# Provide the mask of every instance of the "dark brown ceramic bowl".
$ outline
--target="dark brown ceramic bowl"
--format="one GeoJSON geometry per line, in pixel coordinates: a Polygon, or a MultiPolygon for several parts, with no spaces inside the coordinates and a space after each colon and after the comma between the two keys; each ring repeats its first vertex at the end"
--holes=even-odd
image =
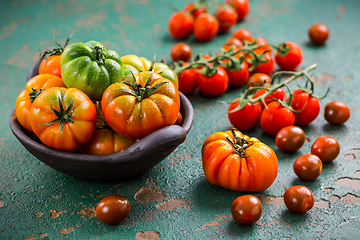
{"type": "MultiPolygon", "coordinates": [[[[138,175],[148,170],[163,160],[181,144],[185,141],[187,135],[192,125],[194,115],[192,105],[185,95],[180,92],[181,106],[180,111],[183,117],[183,121],[181,126],[173,125],[165,127],[149,135],[127,148],[120,152],[106,155],[92,155],[82,154],[75,152],[67,152],[56,150],[45,145],[38,139],[36,135],[24,129],[19,123],[14,115],[14,109],[10,116],[10,127],[13,133],[16,137],[28,151],[38,159],[52,168],[65,174],[81,179],[107,181],[123,179],[138,175]]],[[[36,62],[29,71],[28,80],[32,77],[38,74],[39,62],[36,62]]]]}

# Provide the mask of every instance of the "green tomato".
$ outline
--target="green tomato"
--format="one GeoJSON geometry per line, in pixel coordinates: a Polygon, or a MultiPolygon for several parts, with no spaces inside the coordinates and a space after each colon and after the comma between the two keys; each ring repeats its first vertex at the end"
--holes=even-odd
{"type": "Polygon", "coordinates": [[[106,50],[104,46],[99,42],[94,41],[90,41],[86,43],[77,42],[67,46],[63,53],[60,61],[62,78],[65,84],[68,88],[76,88],[81,90],[89,96],[91,100],[101,100],[103,93],[107,87],[116,82],[119,82],[124,75],[123,64],[121,58],[118,53],[112,50],[106,50]]]}
{"type": "Polygon", "coordinates": [[[157,73],[163,77],[168,79],[174,83],[177,88],[178,86],[178,78],[176,74],[173,70],[171,70],[169,66],[163,63],[159,62],[156,63],[155,62],[153,67],[156,73],[157,73]]]}

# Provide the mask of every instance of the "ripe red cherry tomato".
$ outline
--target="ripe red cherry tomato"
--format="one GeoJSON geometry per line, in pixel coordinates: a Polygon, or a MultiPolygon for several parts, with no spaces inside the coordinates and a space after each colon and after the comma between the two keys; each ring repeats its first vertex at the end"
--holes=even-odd
{"type": "Polygon", "coordinates": [[[303,91],[299,89],[298,89],[293,92],[293,98],[291,103],[291,107],[295,110],[299,111],[302,110],[301,112],[296,112],[295,115],[295,124],[302,126],[310,124],[311,122],[315,120],[318,115],[320,111],[320,101],[315,97],[311,96],[306,92],[303,91]]]}
{"type": "Polygon", "coordinates": [[[98,203],[98,204],[96,208],[96,215],[100,221],[101,221],[107,224],[116,224],[122,221],[129,215],[131,207],[129,201],[124,197],[120,195],[110,195],[105,197],[98,203]]]}
{"type": "Polygon", "coordinates": [[[217,69],[217,73],[211,76],[207,76],[203,74],[199,73],[197,78],[197,82],[200,92],[207,96],[213,97],[222,95],[222,94],[226,92],[229,83],[229,79],[225,69],[218,65],[217,69]]]}
{"type": "Polygon", "coordinates": [[[216,9],[214,15],[218,21],[219,23],[219,32],[222,33],[226,32],[230,29],[237,23],[238,15],[234,8],[232,6],[225,4],[220,4],[216,9]]]}
{"type": "Polygon", "coordinates": [[[302,61],[303,56],[301,48],[295,43],[291,42],[286,42],[286,46],[289,48],[291,48],[285,56],[280,56],[279,51],[276,52],[275,56],[275,60],[277,64],[281,69],[291,71],[295,69],[302,61]]]}
{"type": "Polygon", "coordinates": [[[276,136],[276,135],[283,127],[294,125],[295,119],[294,113],[289,109],[280,105],[280,103],[276,101],[274,101],[269,104],[267,109],[264,109],[261,115],[260,120],[260,124],[263,130],[271,135],[276,136]]]}
{"type": "Polygon", "coordinates": [[[262,205],[260,201],[256,196],[250,195],[244,195],[235,199],[232,204],[231,209],[231,213],[235,221],[239,224],[246,225],[250,225],[256,222],[261,218],[262,212],[262,205]]]}
{"type": "Polygon", "coordinates": [[[171,35],[175,38],[180,39],[184,39],[188,37],[193,31],[193,28],[194,20],[191,14],[182,12],[175,12],[169,19],[168,24],[168,28],[171,35]]]}
{"type": "Polygon", "coordinates": [[[338,142],[335,138],[328,136],[322,136],[315,140],[311,148],[311,153],[316,155],[320,158],[322,162],[330,162],[334,160],[339,155],[340,151],[340,146],[338,142]]]}
{"type": "MultiPolygon", "coordinates": [[[[266,52],[268,53],[265,53],[264,58],[267,62],[261,63],[252,71],[251,70],[251,74],[258,73],[264,73],[268,75],[271,75],[273,72],[275,68],[275,64],[272,56],[270,52],[266,52]]],[[[254,50],[254,53],[259,56],[260,55],[265,51],[264,48],[259,48],[254,50]]],[[[249,68],[253,65],[248,61],[253,58],[251,55],[247,55],[248,65],[250,66],[248,66],[249,68]]]]}
{"type": "Polygon", "coordinates": [[[232,37],[239,39],[240,41],[244,42],[245,40],[249,42],[253,42],[254,40],[250,32],[246,29],[239,29],[233,32],[232,37]]]}
{"type": "Polygon", "coordinates": [[[304,186],[298,185],[297,186],[289,187],[291,188],[287,189],[284,195],[284,202],[287,208],[291,211],[297,213],[304,213],[311,209],[313,207],[314,203],[314,198],[313,194],[310,189],[304,186]]]}
{"type": "MultiPolygon", "coordinates": [[[[239,105],[239,102],[234,102],[229,105],[228,112],[228,117],[230,122],[236,129],[241,130],[248,130],[252,128],[259,122],[262,109],[261,108],[260,104],[256,103],[256,104],[247,103],[243,108],[237,111],[233,112],[230,112],[234,109],[239,105]]],[[[234,101],[238,100],[240,98],[235,98],[234,101]]]]}
{"type": "Polygon", "coordinates": [[[350,117],[350,110],[348,106],[344,103],[340,101],[331,101],[333,102],[329,102],[325,107],[324,116],[326,120],[327,121],[331,124],[336,125],[340,125],[346,122],[350,117]]]}
{"type": "Polygon", "coordinates": [[[196,19],[200,14],[205,13],[207,12],[207,8],[205,7],[199,7],[195,5],[197,4],[191,3],[190,3],[186,5],[183,11],[186,12],[187,12],[191,13],[194,19],[196,19]]]}
{"type": "Polygon", "coordinates": [[[313,25],[309,28],[308,33],[309,37],[312,43],[319,45],[323,44],[327,39],[329,35],[329,30],[327,26],[324,24],[318,23],[313,25]]]}
{"type": "Polygon", "coordinates": [[[285,152],[294,152],[300,149],[303,145],[305,141],[306,137],[304,132],[300,127],[294,126],[289,126],[282,128],[277,134],[275,140],[277,147],[281,150],[285,152]]]}
{"type": "Polygon", "coordinates": [[[212,39],[218,34],[219,28],[219,24],[217,19],[212,15],[205,13],[197,17],[194,23],[194,34],[197,39],[201,41],[208,41],[212,39]]]}
{"type": "Polygon", "coordinates": [[[247,86],[249,89],[250,87],[263,86],[267,83],[270,84],[271,80],[271,77],[269,75],[262,73],[254,73],[256,74],[252,74],[249,78],[247,86]]]}
{"type": "MultiPolygon", "coordinates": [[[[256,44],[264,47],[260,47],[256,49],[262,49],[263,51],[267,50],[270,51],[271,54],[272,49],[270,45],[269,47],[267,40],[266,40],[263,38],[257,38],[256,40],[256,44]],[[264,46],[265,45],[267,46],[264,46]]],[[[255,40],[256,39],[253,39],[249,40],[249,43],[253,43],[255,40]]]]}
{"type": "MultiPolygon", "coordinates": [[[[197,77],[199,73],[196,70],[192,69],[188,69],[183,71],[178,75],[179,89],[179,91],[186,95],[193,93],[196,90],[197,86],[197,77]]],[[[184,63],[185,66],[189,64],[188,63],[184,63]]]]}
{"type": "Polygon", "coordinates": [[[248,14],[250,10],[250,5],[249,0],[226,0],[226,4],[230,4],[236,11],[238,15],[238,21],[245,19],[248,14]]]}
{"type": "Polygon", "coordinates": [[[189,60],[190,59],[192,54],[192,50],[190,46],[188,44],[184,43],[176,43],[171,49],[170,54],[173,61],[178,61],[180,60],[185,62],[189,60]]]}
{"type": "Polygon", "coordinates": [[[243,46],[243,44],[239,39],[232,37],[228,38],[223,44],[223,46],[227,46],[231,45],[229,46],[233,45],[237,47],[242,48],[243,46]]]}
{"type": "Polygon", "coordinates": [[[315,179],[321,174],[323,165],[321,159],[317,156],[313,154],[305,154],[296,159],[296,160],[293,165],[293,169],[295,173],[300,179],[305,180],[313,180],[315,179]]]}
{"type": "MultiPolygon", "coordinates": [[[[266,105],[267,105],[275,100],[281,100],[281,101],[285,99],[286,92],[281,88],[279,88],[269,95],[270,96],[265,97],[264,101],[265,101],[266,105]]],[[[258,89],[255,94],[253,98],[255,98],[259,97],[267,92],[265,89],[258,89]]],[[[260,102],[263,110],[265,107],[263,103],[263,102],[260,102]]],[[[270,86],[262,86],[265,88],[270,88],[270,86]]]]}

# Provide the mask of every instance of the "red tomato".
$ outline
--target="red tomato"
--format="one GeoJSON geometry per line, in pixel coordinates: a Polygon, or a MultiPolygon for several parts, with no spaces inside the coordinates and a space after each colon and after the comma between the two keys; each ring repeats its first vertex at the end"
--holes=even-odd
{"type": "Polygon", "coordinates": [[[250,5],[249,0],[226,0],[226,4],[228,4],[232,6],[236,11],[238,15],[238,21],[245,19],[248,14],[250,10],[250,5]]]}
{"type": "Polygon", "coordinates": [[[309,28],[308,33],[309,37],[312,43],[319,45],[323,44],[327,39],[329,35],[329,30],[327,26],[324,24],[318,23],[313,25],[309,28]]]}
{"type": "Polygon", "coordinates": [[[284,70],[291,71],[295,69],[302,61],[303,56],[301,48],[295,43],[291,42],[286,42],[286,46],[289,48],[291,48],[285,56],[280,56],[279,51],[276,52],[275,56],[275,60],[279,67],[284,70]]]}
{"type": "Polygon", "coordinates": [[[44,58],[41,62],[40,66],[39,67],[39,75],[42,74],[52,74],[57,76],[61,78],[61,72],[60,61],[62,54],[62,53],[58,55],[52,55],[47,58],[44,58]]]}
{"type": "Polygon", "coordinates": [[[185,43],[176,43],[171,49],[170,54],[173,61],[180,61],[180,60],[185,62],[189,60],[190,60],[192,54],[192,50],[190,46],[185,43]]]}
{"type": "Polygon", "coordinates": [[[194,23],[194,34],[197,39],[201,41],[208,41],[212,39],[218,34],[219,28],[219,24],[217,19],[212,15],[204,13],[197,17],[194,23]]]}
{"type": "MultiPolygon", "coordinates": [[[[264,98],[264,100],[266,104],[267,105],[277,99],[277,100],[281,100],[281,101],[285,99],[286,92],[281,88],[278,88],[272,93],[268,96],[264,98]]],[[[259,97],[267,92],[265,89],[258,89],[255,94],[253,98],[255,99],[255,98],[259,97]]],[[[265,107],[263,103],[264,102],[260,102],[262,109],[266,108],[265,107]]],[[[262,87],[270,89],[272,87],[268,86],[264,86],[262,87]]]]}
{"type": "Polygon", "coordinates": [[[105,197],[97,204],[96,211],[96,215],[101,222],[108,224],[116,224],[124,220],[129,214],[131,209],[129,201],[124,197],[120,195],[110,195],[105,197]]]}
{"type": "Polygon", "coordinates": [[[200,7],[195,5],[197,4],[191,3],[190,3],[186,5],[183,11],[186,12],[190,12],[195,20],[199,15],[203,13],[207,13],[207,8],[205,7],[200,7]]]}
{"type": "Polygon", "coordinates": [[[197,82],[199,89],[203,94],[207,96],[214,97],[219,96],[226,92],[227,88],[228,88],[229,80],[228,76],[224,68],[218,65],[217,69],[217,73],[211,76],[207,76],[203,74],[199,73],[197,78],[197,82]]]}
{"type": "Polygon", "coordinates": [[[168,24],[168,28],[170,33],[174,38],[181,39],[187,38],[193,31],[193,28],[194,20],[191,14],[182,12],[175,12],[169,19],[168,24]]]}
{"type": "Polygon", "coordinates": [[[313,194],[310,189],[304,186],[296,185],[298,186],[289,187],[291,188],[287,189],[284,195],[284,201],[287,208],[291,211],[297,213],[304,213],[311,209],[313,207],[314,203],[314,198],[313,194]]]}
{"type": "Polygon", "coordinates": [[[340,146],[338,142],[335,138],[328,136],[322,136],[315,140],[311,148],[311,153],[316,155],[320,158],[322,162],[330,162],[334,160],[339,155],[340,151],[340,146]]]}
{"type": "Polygon", "coordinates": [[[300,127],[294,126],[288,126],[284,128],[283,128],[278,132],[276,136],[275,141],[276,144],[279,149],[285,152],[294,152],[300,149],[303,145],[305,141],[306,137],[304,132],[300,127]]]}
{"type": "Polygon", "coordinates": [[[222,33],[226,32],[230,29],[237,23],[238,15],[234,8],[232,6],[225,4],[221,4],[219,5],[218,5],[215,11],[214,15],[218,21],[219,23],[219,32],[222,33]]]}
{"type": "Polygon", "coordinates": [[[223,44],[223,46],[233,45],[237,47],[242,48],[243,46],[243,44],[239,39],[232,37],[228,38],[223,44]]]}
{"type": "MultiPolygon", "coordinates": [[[[270,52],[266,52],[268,53],[265,53],[264,58],[267,62],[263,63],[260,63],[252,72],[251,70],[251,74],[258,73],[264,73],[268,75],[271,75],[273,72],[275,68],[275,64],[274,61],[270,52]]],[[[265,50],[262,48],[257,48],[259,49],[255,49],[254,52],[257,56],[261,55],[265,50]]],[[[251,55],[247,55],[247,60],[249,60],[253,58],[251,55]]],[[[252,65],[253,64],[248,61],[249,65],[249,69],[252,65]]]]}
{"type": "MultiPolygon", "coordinates": [[[[178,76],[179,87],[179,91],[186,95],[193,93],[196,90],[197,86],[197,77],[199,73],[195,70],[190,68],[181,72],[178,76]]],[[[184,63],[185,66],[189,64],[188,63],[184,63]]]]}
{"type": "Polygon", "coordinates": [[[257,73],[250,75],[247,86],[247,88],[259,86],[264,86],[266,83],[269,84],[271,83],[271,77],[269,75],[262,73],[257,73]]]}
{"type": "Polygon", "coordinates": [[[350,110],[348,106],[344,103],[340,101],[332,101],[325,106],[324,116],[326,120],[327,121],[331,124],[336,125],[340,125],[346,122],[350,117],[350,110]]]}
{"type": "Polygon", "coordinates": [[[233,32],[232,37],[239,39],[240,41],[244,42],[245,40],[249,42],[253,42],[254,40],[250,32],[246,29],[239,29],[233,32]]]}
{"type": "MultiPolygon", "coordinates": [[[[237,111],[233,112],[230,112],[234,109],[239,105],[239,102],[234,102],[229,105],[228,112],[228,117],[230,122],[236,129],[241,130],[248,130],[252,128],[259,122],[262,109],[261,108],[260,104],[254,104],[248,103],[241,109],[237,111]]],[[[240,98],[237,98],[232,101],[235,101],[239,99],[240,98]]]]}
{"type": "Polygon", "coordinates": [[[261,115],[260,120],[260,124],[263,130],[271,135],[276,136],[277,133],[284,127],[293,125],[295,122],[295,116],[293,112],[289,109],[280,105],[280,103],[276,101],[274,101],[269,104],[267,109],[264,109],[261,115]]]}
{"type": "MultiPolygon", "coordinates": [[[[268,50],[269,50],[271,54],[272,49],[271,46],[269,46],[267,41],[263,38],[257,38],[256,41],[256,44],[264,47],[260,47],[256,49],[262,49],[263,51],[268,50]]],[[[253,43],[255,40],[253,39],[248,41],[250,42],[248,43],[253,43]]]]}
{"type": "Polygon", "coordinates": [[[231,209],[231,213],[235,221],[239,224],[245,225],[249,225],[254,223],[258,221],[261,217],[262,213],[262,205],[260,201],[256,196],[250,195],[244,195],[235,199],[232,204],[231,209]]]}
{"type": "Polygon", "coordinates": [[[298,89],[293,92],[293,98],[291,103],[291,107],[295,110],[298,111],[303,110],[300,112],[296,112],[295,115],[295,124],[299,125],[301,126],[310,124],[311,122],[315,120],[318,115],[320,111],[320,101],[315,97],[311,96],[307,93],[301,90],[302,89],[298,89]]]}
{"type": "Polygon", "coordinates": [[[317,156],[313,154],[305,154],[307,155],[303,155],[296,159],[296,160],[293,165],[293,169],[295,173],[300,179],[305,180],[313,180],[315,179],[321,174],[323,165],[321,159],[317,156]]]}

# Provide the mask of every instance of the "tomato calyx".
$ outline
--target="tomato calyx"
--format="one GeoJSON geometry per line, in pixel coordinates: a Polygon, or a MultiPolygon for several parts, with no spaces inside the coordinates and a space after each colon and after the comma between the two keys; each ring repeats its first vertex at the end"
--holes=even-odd
{"type": "Polygon", "coordinates": [[[65,43],[62,47],[55,39],[55,35],[54,38],[55,44],[59,47],[55,48],[57,47],[54,47],[50,50],[46,50],[42,51],[40,50],[39,58],[42,60],[45,56],[46,62],[48,58],[49,57],[53,55],[58,55],[62,54],[64,50],[68,44],[70,40],[74,33],[67,38],[65,43]]]}
{"type": "Polygon", "coordinates": [[[92,50],[91,54],[93,58],[93,60],[102,65],[103,64],[104,64],[106,58],[106,54],[103,51],[103,50],[102,46],[97,46],[99,45],[95,46],[93,52],[92,50]]]}
{"type": "Polygon", "coordinates": [[[278,51],[278,55],[283,57],[284,56],[288,55],[286,54],[294,47],[289,47],[285,44],[287,43],[283,43],[278,46],[271,46],[274,48],[278,51]]]}
{"type": "Polygon", "coordinates": [[[42,88],[38,91],[34,88],[31,89],[34,90],[30,93],[29,94],[30,100],[32,104],[37,97],[39,95],[46,89],[42,88]]]}
{"type": "Polygon", "coordinates": [[[235,130],[237,129],[231,129],[231,132],[233,136],[235,141],[233,141],[233,139],[228,136],[226,138],[230,144],[231,144],[234,149],[233,153],[240,155],[242,158],[246,158],[250,156],[248,156],[243,155],[245,154],[245,149],[252,145],[254,143],[251,141],[249,141],[245,139],[245,138],[241,136],[237,136],[235,130]]]}

